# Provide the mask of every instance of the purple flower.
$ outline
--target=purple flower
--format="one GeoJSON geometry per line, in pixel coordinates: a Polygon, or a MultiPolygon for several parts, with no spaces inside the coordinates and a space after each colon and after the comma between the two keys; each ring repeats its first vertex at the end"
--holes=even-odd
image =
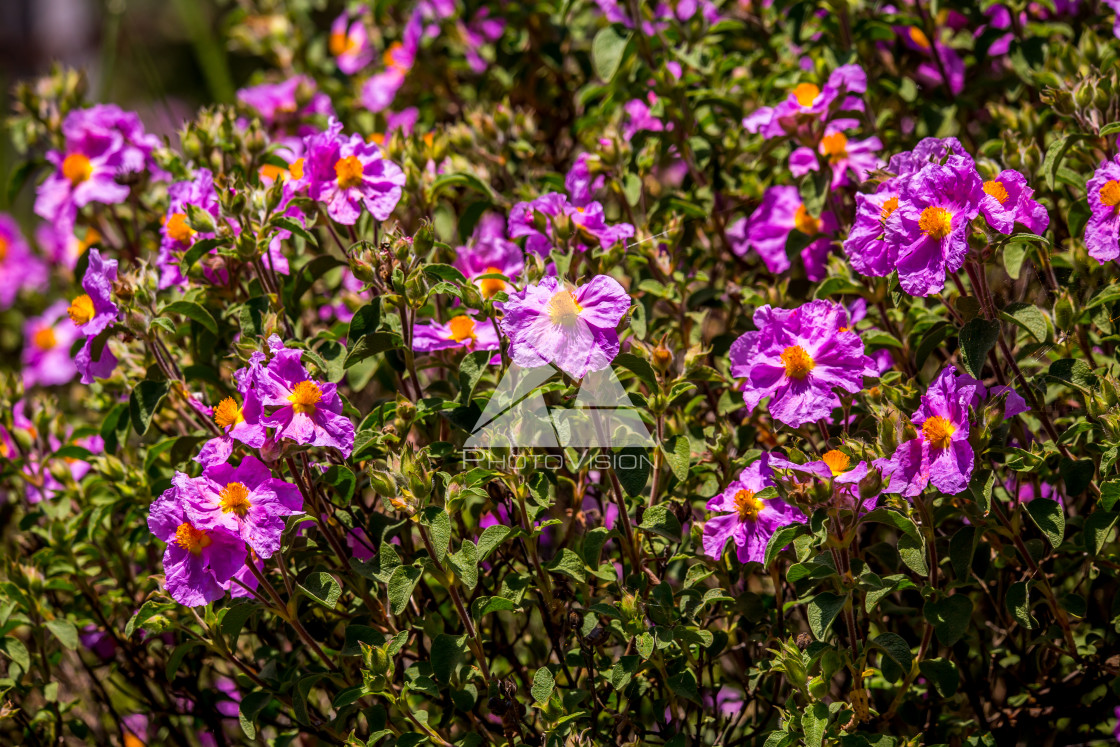
{"type": "Polygon", "coordinates": [[[853,394],[861,390],[864,376],[877,376],[872,359],[864,354],[863,343],[858,334],[849,329],[848,313],[841,305],[817,299],[793,310],[773,309],[767,305],[756,310],[753,320],[759,331],[744,333],[732,346],[730,352],[732,376],[746,379],[742,386],[745,402],[752,411],[764,397],[770,397],[769,410],[774,418],[794,428],[829,417],[833,409],[841,404],[835,387],[853,394]]]}
{"type": "Polygon", "coordinates": [[[649,96],[650,101],[648,105],[640,99],[633,99],[623,106],[628,118],[623,128],[623,138],[630,141],[639,131],[662,131],[666,129],[666,125],[659,119],[652,115],[651,107],[657,100],[656,95],[651,92],[649,96]]]}
{"type": "Polygon", "coordinates": [[[385,68],[372,76],[362,85],[359,97],[362,105],[373,113],[383,111],[393,103],[397,93],[402,86],[413,64],[418,47],[419,40],[412,41],[406,38],[405,43],[399,42],[392,44],[383,56],[385,68]]]}
{"type": "Polygon", "coordinates": [[[898,493],[909,498],[919,495],[930,482],[942,493],[953,495],[961,492],[967,488],[974,466],[974,453],[968,439],[970,434],[969,408],[979,406],[987,391],[980,382],[965,374],[959,374],[951,368],[945,368],[931,384],[911,422],[921,430],[918,437],[900,445],[891,458],[882,462],[885,476],[890,474],[890,484],[885,492],[898,493]]]}
{"type": "Polygon", "coordinates": [[[1033,233],[1041,235],[1046,229],[1050,220],[1045,207],[1033,199],[1033,189],[1028,186],[1025,177],[1017,171],[1008,169],[1001,172],[995,179],[983,182],[982,189],[984,194],[980,201],[979,208],[990,226],[1002,234],[1009,235],[1013,233],[1015,222],[1021,223],[1033,233]]]}
{"type": "Polygon", "coordinates": [[[958,53],[938,40],[931,42],[923,30],[915,26],[895,28],[905,46],[931,59],[920,64],[918,70],[918,77],[928,85],[935,86],[945,83],[954,96],[960,94],[964,87],[965,65],[958,53]],[[944,76],[941,74],[944,67],[944,76]]]}
{"type": "Polygon", "coordinates": [[[569,220],[574,230],[573,237],[579,250],[586,250],[585,239],[599,243],[605,249],[634,236],[635,228],[629,223],[610,224],[606,221],[602,204],[598,202],[589,202],[585,205],[577,207],[563,194],[551,191],[530,202],[521,202],[514,205],[509,215],[509,235],[511,239],[526,237],[525,249],[547,258],[553,244],[555,219],[563,215],[569,220]],[[543,216],[546,224],[543,231],[537,225],[535,212],[543,216]]]}
{"type": "MultiPolygon", "coordinates": [[[[210,440],[204,445],[194,460],[205,466],[225,463],[232,453],[234,439],[256,449],[263,447],[267,438],[267,431],[261,421],[262,415],[262,407],[260,399],[256,392],[251,388],[256,370],[252,364],[249,368],[244,368],[235,373],[242,400],[240,406],[235,398],[229,397],[222,400],[215,408],[213,414],[214,421],[223,432],[222,436],[210,440]]],[[[255,354],[263,358],[263,354],[255,354]]]]}
{"type": "Polygon", "coordinates": [[[482,216],[468,244],[458,248],[454,266],[469,279],[475,281],[485,298],[491,298],[498,293],[507,290],[507,282],[498,278],[477,279],[480,275],[500,274],[512,280],[524,271],[524,256],[521,248],[506,238],[506,221],[501,215],[489,213],[482,216]]]}
{"type": "Polygon", "coordinates": [[[510,340],[510,350],[513,361],[522,367],[535,367],[552,363],[574,378],[582,379],[588,372],[605,369],[619,352],[619,341],[616,328],[631,306],[631,298],[617,281],[607,275],[597,275],[586,286],[561,286],[556,277],[544,277],[538,285],[529,285],[502,304],[502,330],[510,340]]]}
{"type": "Polygon", "coordinates": [[[851,183],[849,172],[854,174],[856,182],[861,182],[866,179],[870,171],[880,168],[884,164],[876,154],[884,146],[877,136],[861,140],[850,140],[838,126],[830,124],[827,128],[817,147],[816,152],[806,147],[797,148],[790,156],[790,171],[797,178],[811,171],[817,171],[819,167],[818,153],[828,164],[832,171],[831,188],[837,189],[851,183]]]}
{"type": "Polygon", "coordinates": [[[762,107],[746,117],[741,124],[749,133],[761,133],[765,139],[783,135],[805,136],[808,130],[807,125],[826,119],[837,110],[863,110],[863,102],[857,97],[847,95],[865,93],[867,86],[866,74],[858,64],[851,64],[836,68],[831,74],[823,89],[814,83],[804,82],[798,84],[791,90],[786,99],[775,107],[762,107]]]}
{"type": "Polygon", "coordinates": [[[1090,209],[1090,216],[1085,229],[1084,241],[1089,255],[1101,263],[1120,257],[1120,153],[1111,160],[1102,161],[1086,186],[1090,209]]]}
{"type": "Polygon", "coordinates": [[[373,53],[363,15],[351,21],[349,13],[343,13],[333,21],[329,38],[329,51],[335,58],[340,70],[347,75],[352,75],[373,61],[373,53]]]}
{"type": "Polygon", "coordinates": [[[70,353],[72,345],[81,336],[78,328],[67,318],[67,303],[60,300],[48,307],[41,316],[28,318],[24,326],[24,348],[22,356],[24,387],[29,388],[36,385],[50,386],[71,382],[78,372],[70,353]]]}
{"type": "Polygon", "coordinates": [[[737,556],[741,563],[763,562],[767,545],[771,537],[779,528],[794,523],[804,523],[806,517],[798,510],[778,498],[768,499],[758,498],[757,494],[774,485],[769,454],[764,453],[760,459],[752,464],[720,494],[710,499],[706,506],[708,511],[721,513],[708,519],[703,528],[703,547],[705,555],[719,561],[729,538],[734,541],[737,556]]]}
{"type": "Polygon", "coordinates": [[[825,262],[831,245],[830,236],[839,228],[832,212],[825,211],[819,218],[812,216],[804,206],[797,187],[788,185],[769,187],[764,194],[761,204],[749,218],[741,219],[726,229],[733,251],[741,257],[752,249],[760,255],[770,272],[780,274],[791,268],[785,246],[793,229],[813,239],[800,253],[808,278],[814,281],[822,280],[826,274],[825,262]]]}
{"type": "MultiPolygon", "coordinates": [[[[174,183],[168,190],[169,204],[161,229],[161,241],[157,264],[161,271],[159,285],[160,289],[184,284],[186,280],[178,263],[181,254],[190,248],[196,241],[215,237],[213,232],[198,233],[188,223],[188,206],[192,206],[202,213],[209,215],[215,223],[219,220],[220,212],[218,197],[214,185],[212,172],[204,168],[198,170],[194,180],[174,183]]],[[[229,276],[223,268],[216,271],[207,267],[205,273],[211,281],[227,282],[229,276]]],[[[217,257],[215,248],[210,255],[217,257]]]]}
{"type": "Polygon", "coordinates": [[[329,216],[334,220],[345,225],[355,225],[364,206],[377,221],[385,221],[401,199],[405,176],[397,165],[382,158],[379,147],[366,141],[356,133],[347,138],[342,136],[342,124],[332,119],[326,131],[306,138],[307,155],[303,166],[304,178],[308,180],[310,198],[326,203],[329,216]]]}
{"type": "MultiPolygon", "coordinates": [[[[272,132],[283,132],[293,125],[299,126],[309,117],[316,115],[330,116],[334,114],[329,95],[317,90],[313,79],[305,75],[296,75],[278,83],[266,83],[241,89],[237,93],[238,101],[254,109],[272,132]]],[[[308,126],[304,124],[294,132],[300,136],[312,133],[300,131],[308,126]]]]}
{"type": "Polygon", "coordinates": [[[878,500],[878,496],[868,500],[861,500],[859,493],[859,483],[868,475],[869,467],[864,460],[852,466],[850,456],[839,450],[833,449],[824,453],[819,460],[798,464],[792,462],[776,454],[772,455],[770,466],[776,470],[789,472],[792,476],[786,481],[800,487],[811,484],[815,481],[824,481],[837,500],[839,506],[851,510],[858,509],[863,512],[874,508],[878,500]]]}
{"type": "Polygon", "coordinates": [[[44,263],[31,252],[30,248],[20,232],[18,224],[7,214],[0,212],[0,310],[6,309],[13,304],[20,290],[25,288],[35,291],[44,291],[48,280],[47,268],[44,263]]]}
{"type": "Polygon", "coordinates": [[[98,249],[90,249],[88,254],[89,260],[82,286],[86,293],[75,298],[66,311],[74,323],[86,337],[96,336],[118,319],[119,309],[112,299],[112,288],[117,276],[118,261],[114,260],[104,260],[98,249]]]}
{"type": "Polygon", "coordinates": [[[569,195],[571,203],[578,208],[583,207],[593,202],[594,194],[605,184],[605,176],[601,174],[596,177],[591,173],[590,164],[593,159],[591,154],[584,152],[578,156],[565,178],[565,188],[569,195]]]}
{"type": "Polygon", "coordinates": [[[279,336],[273,335],[268,342],[273,355],[267,366],[257,373],[255,385],[264,406],[279,407],[261,421],[264,425],[276,428],[275,440],[290,439],[297,443],[337,448],[345,458],[351,454],[355,432],[353,422],[342,413],[343,405],[334,383],[322,383],[311,380],[300,361],[302,353],[299,349],[285,348],[279,336]]]}
{"type": "Polygon", "coordinates": [[[296,486],[273,477],[268,467],[254,456],[246,456],[236,468],[228,464],[220,464],[207,467],[199,478],[190,478],[179,472],[172,481],[179,490],[188,518],[195,527],[205,530],[221,531],[240,538],[261,557],[267,559],[280,548],[285,516],[302,513],[303,498],[296,486]]]}
{"type": "Polygon", "coordinates": [[[899,196],[889,185],[873,194],[856,194],[856,216],[848,237],[843,244],[843,249],[853,268],[859,273],[867,276],[884,277],[894,271],[897,262],[898,246],[885,240],[886,224],[898,208],[899,196]]]}
{"type": "Polygon", "coordinates": [[[489,320],[479,322],[469,313],[452,317],[447,323],[433,322],[415,325],[412,347],[414,351],[427,353],[439,350],[458,348],[465,348],[472,351],[499,350],[501,345],[497,331],[489,320]]]}
{"type": "Polygon", "coordinates": [[[946,272],[956,272],[963,264],[968,252],[968,236],[972,220],[978,215],[980,201],[984,194],[980,178],[971,159],[950,156],[945,164],[931,164],[907,179],[902,188],[898,208],[886,223],[886,240],[897,246],[897,268],[901,287],[913,296],[926,296],[940,292],[945,284],[946,272]]]}
{"type": "Polygon", "coordinates": [[[159,539],[167,544],[163,559],[166,589],[175,601],[187,606],[200,606],[223,597],[225,592],[224,585],[244,564],[246,554],[244,542],[237,537],[222,530],[207,530],[197,526],[188,519],[181,488],[174,484],[151,505],[148,521],[149,530],[159,539]]]}

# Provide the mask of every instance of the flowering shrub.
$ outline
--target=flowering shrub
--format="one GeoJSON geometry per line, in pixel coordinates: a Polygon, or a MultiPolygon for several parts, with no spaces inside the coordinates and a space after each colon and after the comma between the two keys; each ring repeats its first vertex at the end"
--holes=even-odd
{"type": "Polygon", "coordinates": [[[63,70],[18,88],[9,133],[23,155],[7,191],[29,207],[0,217],[2,584],[0,595],[0,739],[4,744],[701,745],[1089,744],[1110,742],[1120,701],[1120,606],[1116,601],[1120,433],[1116,355],[1120,313],[1120,112],[1113,2],[901,3],[677,1],[348,3],[240,1],[222,24],[229,47],[260,61],[233,101],[206,107],[165,137],[119,106],[88,101],[81,75],[63,70]]]}

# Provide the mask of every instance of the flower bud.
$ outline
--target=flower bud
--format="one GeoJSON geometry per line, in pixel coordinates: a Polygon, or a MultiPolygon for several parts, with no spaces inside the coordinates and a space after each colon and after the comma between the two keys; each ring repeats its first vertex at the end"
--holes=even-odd
{"type": "Polygon", "coordinates": [[[552,218],[553,230],[555,237],[561,241],[565,242],[569,240],[573,234],[574,227],[572,220],[569,215],[562,213],[552,218]]]}
{"type": "Polygon", "coordinates": [[[882,476],[881,469],[876,466],[872,466],[868,471],[864,478],[859,481],[859,491],[861,499],[868,501],[876,497],[881,493],[882,487],[882,476]]]}
{"type": "Polygon", "coordinates": [[[666,373],[671,368],[674,359],[672,351],[665,347],[663,343],[660,343],[651,351],[650,360],[654,368],[662,373],[666,373]]]}
{"type": "Polygon", "coordinates": [[[414,252],[417,257],[426,257],[434,245],[434,232],[431,222],[425,221],[413,239],[413,248],[414,252]]]}
{"type": "Polygon", "coordinates": [[[381,496],[389,499],[397,494],[397,486],[392,476],[388,472],[371,467],[368,472],[371,486],[376,493],[381,496]]]}

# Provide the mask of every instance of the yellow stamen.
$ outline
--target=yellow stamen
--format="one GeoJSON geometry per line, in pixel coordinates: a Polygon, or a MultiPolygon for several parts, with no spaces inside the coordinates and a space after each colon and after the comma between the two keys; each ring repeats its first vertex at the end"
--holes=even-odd
{"type": "Polygon", "coordinates": [[[899,200],[898,196],[892,196],[882,203],[880,218],[881,222],[885,223],[888,219],[899,206],[899,200]]]}
{"type": "Polygon", "coordinates": [[[820,145],[820,152],[829,158],[832,163],[836,163],[847,156],[846,147],[848,143],[848,139],[843,133],[835,132],[836,133],[826,134],[822,139],[820,145]]]}
{"type": "Polygon", "coordinates": [[[403,49],[403,44],[399,42],[395,42],[388,47],[383,56],[383,64],[388,68],[401,70],[404,65],[396,60],[396,54],[403,49]]]}
{"type": "Polygon", "coordinates": [[[212,540],[206,530],[196,528],[188,522],[183,522],[177,529],[173,541],[181,547],[196,556],[200,555],[203,549],[212,544],[212,540]]]}
{"type": "Polygon", "coordinates": [[[196,232],[187,224],[187,216],[183,213],[174,213],[167,220],[165,227],[168,237],[174,241],[182,245],[189,245],[196,232]]]}
{"type": "Polygon", "coordinates": [[[367,138],[367,142],[369,142],[380,146],[384,144],[386,138],[384,133],[375,133],[370,134],[367,138]]]}
{"type": "Polygon", "coordinates": [[[561,290],[553,295],[548,304],[548,312],[551,322],[555,325],[571,326],[575,325],[582,310],[582,306],[578,302],[574,293],[568,290],[561,290]]]}
{"type": "Polygon", "coordinates": [[[810,83],[799,83],[792,91],[800,106],[806,107],[810,107],[821,93],[820,89],[817,85],[810,83]]]}
{"type": "Polygon", "coordinates": [[[925,420],[922,426],[922,434],[932,447],[940,449],[944,449],[948,447],[950,443],[951,437],[957,428],[946,418],[938,416],[934,416],[925,420]]]}
{"type": "Polygon", "coordinates": [[[332,54],[337,57],[352,51],[357,47],[357,43],[356,39],[352,39],[346,31],[337,32],[331,33],[329,39],[329,47],[332,54]]]}
{"type": "Polygon", "coordinates": [[[1004,185],[997,180],[984,181],[983,187],[983,191],[997,200],[1001,205],[1005,204],[1009,197],[1008,193],[1004,185]]]}
{"type": "Polygon", "coordinates": [[[475,328],[476,324],[474,320],[464,314],[450,319],[449,324],[450,332],[449,339],[458,342],[462,342],[469,339],[476,339],[475,328]]]}
{"type": "MultiPolygon", "coordinates": [[[[497,278],[482,279],[479,284],[482,295],[486,298],[491,298],[498,293],[506,289],[506,282],[497,278]]],[[[496,267],[488,267],[483,274],[499,274],[502,272],[496,267]]]]}
{"type": "Polygon", "coordinates": [[[314,413],[317,405],[322,397],[322,392],[318,385],[311,381],[303,381],[296,384],[291,395],[287,398],[293,405],[293,410],[296,412],[310,415],[314,413]]]}
{"type": "Polygon", "coordinates": [[[278,179],[283,180],[289,175],[287,169],[271,164],[265,164],[260,167],[259,173],[262,180],[270,180],[274,181],[278,179]]]}
{"type": "Polygon", "coordinates": [[[740,521],[744,522],[749,521],[756,521],[761,511],[764,507],[764,501],[755,497],[755,492],[748,489],[740,489],[735,494],[733,498],[734,504],[737,510],[740,521]]]}
{"type": "Polygon", "coordinates": [[[780,359],[784,366],[788,377],[799,380],[803,380],[815,366],[815,362],[805,350],[799,345],[793,345],[786,348],[780,355],[780,359]]]}
{"type": "Polygon", "coordinates": [[[293,179],[299,180],[303,178],[304,174],[304,158],[299,158],[290,164],[289,169],[288,169],[293,179]]]}
{"type": "Polygon", "coordinates": [[[338,185],[343,188],[350,188],[358,186],[362,183],[364,176],[364,167],[360,160],[355,156],[351,155],[339,159],[334,166],[338,185]]]}
{"type": "Polygon", "coordinates": [[[6,259],[8,253],[9,247],[9,242],[5,237],[0,236],[0,264],[6,259]]]}
{"type": "Polygon", "coordinates": [[[931,238],[938,240],[943,239],[952,232],[952,213],[945,208],[932,206],[924,209],[919,218],[919,228],[931,238]]]}
{"type": "Polygon", "coordinates": [[[795,212],[794,221],[795,228],[802,233],[808,236],[816,236],[820,229],[820,222],[808,212],[804,205],[800,205],[795,212]]]}
{"type": "Polygon", "coordinates": [[[833,476],[839,475],[847,471],[850,466],[850,460],[849,456],[838,450],[830,450],[823,455],[822,459],[829,468],[833,476]]]}
{"type": "Polygon", "coordinates": [[[54,331],[51,327],[40,327],[34,334],[32,338],[33,345],[37,348],[44,351],[53,349],[57,344],[57,338],[54,331]]]}
{"type": "Polygon", "coordinates": [[[233,512],[240,517],[244,517],[252,505],[249,500],[249,489],[243,483],[233,482],[227,484],[219,493],[223,513],[233,512]]]}
{"type": "Polygon", "coordinates": [[[244,422],[244,415],[242,410],[237,403],[232,397],[228,397],[221,401],[214,411],[214,420],[219,427],[224,428],[244,422]]]}
{"type": "Polygon", "coordinates": [[[95,313],[93,302],[90,296],[84,294],[74,299],[71,305],[68,307],[67,312],[74,324],[79,326],[83,326],[88,323],[93,317],[95,313]]]}
{"type": "Polygon", "coordinates": [[[931,46],[928,36],[919,27],[909,27],[909,35],[911,39],[915,44],[923,49],[929,49],[931,46]]]}
{"type": "Polygon", "coordinates": [[[89,158],[84,155],[78,153],[74,153],[67,156],[64,160],[61,168],[63,176],[71,182],[72,186],[77,186],[90,178],[93,173],[93,168],[89,158]]]}
{"type": "Polygon", "coordinates": [[[80,241],[80,247],[82,252],[101,241],[102,237],[98,231],[90,227],[86,232],[85,238],[80,241]]]}
{"type": "Polygon", "coordinates": [[[1111,207],[1115,207],[1120,206],[1120,181],[1116,180],[1110,180],[1101,186],[1099,193],[1101,204],[1111,207]]]}
{"type": "Polygon", "coordinates": [[[123,747],[147,747],[144,741],[134,734],[130,732],[126,732],[123,741],[123,747]]]}

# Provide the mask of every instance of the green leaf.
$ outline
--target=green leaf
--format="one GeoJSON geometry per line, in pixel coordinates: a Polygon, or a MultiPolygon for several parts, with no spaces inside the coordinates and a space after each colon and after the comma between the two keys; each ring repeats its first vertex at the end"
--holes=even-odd
{"type": "Polygon", "coordinates": [[[671,540],[680,540],[682,528],[679,520],[666,504],[657,504],[647,509],[644,514],[642,523],[639,525],[639,529],[665,537],[671,540]]]}
{"type": "Polygon", "coordinates": [[[804,744],[808,747],[818,747],[822,744],[829,720],[829,708],[827,704],[822,702],[817,702],[802,712],[802,729],[805,735],[804,744]]]}
{"type": "Polygon", "coordinates": [[[1048,370],[1048,376],[1073,386],[1087,393],[1096,387],[1097,379],[1092,370],[1084,361],[1073,359],[1062,359],[1052,363],[1048,370]]]}
{"type": "Polygon", "coordinates": [[[395,615],[405,611],[413,591],[422,573],[421,569],[414,566],[406,566],[402,565],[395,568],[388,582],[388,596],[391,612],[395,615]]]}
{"type": "Polygon", "coordinates": [[[498,546],[507,538],[512,531],[510,527],[498,524],[487,527],[482,533],[478,542],[478,560],[481,562],[498,546]]]}
{"type": "Polygon", "coordinates": [[[311,573],[299,587],[309,596],[328,608],[334,608],[341,595],[341,587],[339,583],[331,574],[325,572],[311,573]]]}
{"type": "Polygon", "coordinates": [[[477,620],[493,612],[513,610],[517,609],[518,605],[511,600],[501,597],[487,597],[483,596],[475,600],[471,607],[472,616],[477,620]]]}
{"type": "Polygon", "coordinates": [[[272,699],[271,693],[258,690],[254,690],[243,697],[239,706],[239,722],[246,736],[252,740],[256,738],[256,732],[255,721],[260,712],[267,706],[272,699]]]}
{"type": "Polygon", "coordinates": [[[1015,303],[1008,306],[1001,314],[1001,318],[1020,326],[1033,336],[1038,342],[1045,342],[1048,336],[1048,326],[1045,316],[1040,309],[1032,304],[1022,303],[1015,303]]]}
{"type": "Polygon", "coordinates": [[[630,38],[630,34],[622,35],[611,25],[600,30],[593,39],[591,49],[592,62],[597,75],[603,82],[609,82],[614,76],[620,65],[630,38]]]}
{"type": "Polygon", "coordinates": [[[989,352],[996,344],[999,334],[999,323],[976,317],[964,325],[959,334],[959,339],[962,356],[962,362],[967,372],[979,379],[986,358],[989,352]]]}
{"type": "Polygon", "coordinates": [[[923,609],[924,618],[933,626],[938,639],[942,645],[951,646],[963,636],[969,625],[973,608],[971,601],[964,594],[956,594],[937,601],[927,601],[923,609]]]}
{"type": "Polygon", "coordinates": [[[235,643],[249,617],[258,609],[258,605],[248,602],[244,602],[229,607],[222,618],[220,626],[221,632],[231,643],[235,643]]]}
{"type": "Polygon", "coordinates": [[[467,283],[467,279],[460,270],[450,265],[435,263],[431,263],[423,266],[423,273],[439,280],[444,280],[462,285],[467,283]]]}
{"type": "Polygon", "coordinates": [[[938,658],[939,659],[926,659],[919,663],[919,670],[921,675],[931,682],[942,697],[949,698],[956,694],[959,684],[959,673],[957,667],[951,660],[938,658]]]}
{"type": "Polygon", "coordinates": [[[445,190],[451,187],[460,186],[468,187],[486,197],[488,201],[493,202],[495,198],[494,194],[490,186],[476,175],[465,172],[458,172],[439,176],[433,183],[431,189],[431,196],[433,200],[445,190]]]}
{"type": "Polygon", "coordinates": [[[177,314],[187,317],[197,322],[214,335],[218,335],[218,328],[215,319],[207,309],[195,302],[180,300],[168,304],[161,309],[160,313],[164,315],[177,314]]]}
{"type": "Polygon", "coordinates": [[[1059,166],[1066,152],[1073,142],[1084,136],[1079,133],[1068,133],[1060,136],[1053,141],[1047,149],[1044,159],[1042,170],[1048,189],[1053,190],[1055,186],[1055,181],[1059,166]]]}
{"type": "Polygon", "coordinates": [[[780,528],[772,535],[767,545],[764,556],[763,567],[769,569],[773,560],[793,539],[806,530],[805,524],[797,522],[780,528]]]}
{"type": "Polygon", "coordinates": [[[548,570],[565,575],[580,583],[587,582],[589,575],[586,566],[577,553],[569,548],[562,548],[555,558],[545,566],[548,570]]]}
{"type": "Polygon", "coordinates": [[[920,575],[928,575],[929,571],[926,556],[926,548],[924,540],[916,538],[908,534],[904,534],[897,543],[897,549],[902,560],[912,570],[920,575]]]}
{"type": "Polygon", "coordinates": [[[1096,556],[1104,546],[1113,528],[1116,524],[1120,513],[1105,511],[1096,511],[1087,517],[1084,524],[1083,535],[1086,549],[1091,555],[1096,556]]]}
{"type": "Polygon", "coordinates": [[[79,635],[76,626],[68,620],[59,618],[52,620],[46,622],[46,626],[57,640],[64,646],[71,650],[76,650],[79,644],[79,635]]]}
{"type": "Polygon", "coordinates": [[[964,526],[954,534],[950,540],[949,548],[950,562],[954,570],[954,574],[958,580],[963,580],[968,578],[971,572],[971,566],[975,550],[977,531],[974,526],[964,526]]]}
{"type": "Polygon", "coordinates": [[[892,682],[896,682],[908,673],[912,667],[913,659],[909,644],[898,634],[888,632],[881,634],[873,639],[874,644],[883,651],[896,666],[895,671],[890,673],[897,675],[893,677],[887,676],[889,667],[881,666],[885,677],[892,682]]]}
{"type": "Polygon", "coordinates": [[[1020,276],[1023,263],[1030,245],[1025,242],[1011,241],[1003,248],[1003,260],[1005,268],[1009,276],[1014,280],[1018,280],[1020,276]]]}
{"type": "Polygon", "coordinates": [[[861,523],[868,522],[876,522],[893,526],[914,539],[919,541],[923,538],[918,528],[913,521],[898,511],[882,507],[873,510],[864,515],[860,520],[861,523]]]}
{"type": "Polygon", "coordinates": [[[1101,485],[1101,495],[1099,499],[1099,505],[1102,510],[1107,511],[1111,511],[1117,504],[1120,499],[1120,479],[1114,479],[1108,481],[1101,485]]]}
{"type": "Polygon", "coordinates": [[[442,564],[447,555],[451,536],[451,527],[450,518],[446,511],[439,507],[433,507],[425,511],[425,520],[429,522],[430,537],[436,556],[436,561],[442,564]]]}
{"type": "Polygon", "coordinates": [[[1033,521],[1043,533],[1055,548],[1059,546],[1064,538],[1065,526],[1065,516],[1061,504],[1049,499],[1037,498],[1024,504],[1027,511],[1033,521]]]}
{"type": "Polygon", "coordinates": [[[531,692],[535,702],[540,703],[545,703],[551,695],[554,688],[555,681],[552,672],[546,667],[539,667],[534,675],[531,692]]]}
{"type": "Polygon", "coordinates": [[[612,365],[621,366],[633,373],[655,393],[658,389],[656,374],[649,362],[631,353],[622,353],[615,358],[612,365]]]}
{"type": "Polygon", "coordinates": [[[466,635],[454,636],[441,633],[434,638],[431,647],[431,666],[436,677],[442,684],[449,684],[455,665],[466,649],[466,635]]]}
{"type": "Polygon", "coordinates": [[[1008,611],[1015,620],[1026,629],[1032,629],[1037,626],[1037,622],[1030,613],[1029,588],[1027,581],[1020,581],[1013,584],[1008,588],[1005,601],[1008,611]]]}
{"type": "Polygon", "coordinates": [[[682,482],[687,479],[690,465],[691,444],[688,436],[673,436],[660,446],[661,447],[671,471],[678,480],[682,482]]]}
{"type": "Polygon", "coordinates": [[[360,362],[373,356],[398,347],[402,344],[399,336],[391,332],[376,332],[364,336],[353,342],[345,359],[344,368],[348,369],[360,362]]]}
{"type": "Polygon", "coordinates": [[[200,258],[226,243],[223,239],[214,237],[195,241],[191,246],[184,254],[179,264],[180,269],[185,275],[200,258]]]}
{"type": "Polygon", "coordinates": [[[648,632],[644,632],[635,638],[635,647],[643,659],[649,659],[653,653],[655,642],[653,636],[648,632]]]}
{"type": "MultiPolygon", "coordinates": [[[[477,351],[466,354],[460,363],[459,374],[459,385],[460,389],[459,404],[465,407],[469,406],[475,389],[479,381],[489,368],[489,362],[493,355],[493,351],[477,351]]],[[[492,322],[481,322],[488,325],[492,322]]]]}
{"type": "Polygon", "coordinates": [[[807,604],[807,615],[810,629],[816,639],[823,640],[833,622],[843,609],[848,599],[847,595],[840,595],[829,592],[821,592],[807,604]]]}
{"type": "Polygon", "coordinates": [[[132,391],[129,404],[131,420],[135,431],[140,435],[144,435],[150,427],[151,421],[170,388],[168,381],[160,381],[146,380],[140,382],[132,391]]]}
{"type": "Polygon", "coordinates": [[[670,677],[667,683],[675,695],[692,701],[699,705],[701,704],[701,700],[696,681],[695,674],[690,670],[686,670],[674,676],[670,677]]]}
{"type": "Polygon", "coordinates": [[[448,555],[448,560],[463,583],[467,588],[473,590],[477,584],[478,578],[478,551],[472,540],[463,540],[460,551],[448,555]]]}
{"type": "Polygon", "coordinates": [[[29,671],[30,667],[30,654],[25,644],[17,638],[13,637],[0,638],[0,649],[16,664],[25,672],[29,671]]]}
{"type": "Polygon", "coordinates": [[[651,470],[651,461],[648,455],[649,449],[637,447],[625,447],[615,451],[618,456],[633,456],[633,459],[617,459],[615,463],[630,465],[621,467],[616,470],[618,478],[627,496],[634,497],[641,495],[648,481],[651,470]]]}

